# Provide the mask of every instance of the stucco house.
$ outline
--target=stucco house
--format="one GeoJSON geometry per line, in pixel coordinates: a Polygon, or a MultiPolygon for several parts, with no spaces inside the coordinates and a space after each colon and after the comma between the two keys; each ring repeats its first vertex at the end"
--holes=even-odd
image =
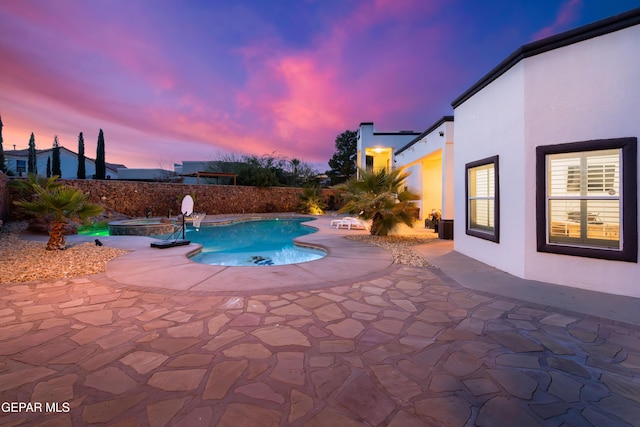
{"type": "Polygon", "coordinates": [[[373,122],[364,122],[359,125],[357,133],[357,168],[378,171],[382,169],[390,170],[394,168],[395,152],[422,133],[408,130],[396,132],[380,132],[375,130],[373,122]]]}
{"type": "Polygon", "coordinates": [[[640,266],[638,262],[638,139],[640,124],[640,8],[628,12],[520,47],[453,102],[454,116],[444,116],[421,134],[404,132],[388,133],[374,131],[373,122],[361,123],[358,132],[358,166],[373,168],[402,168],[412,173],[405,184],[421,196],[421,219],[435,209],[441,209],[440,238],[454,238],[454,250],[519,277],[614,294],[640,297],[640,266]]]}
{"type": "Polygon", "coordinates": [[[434,210],[440,212],[441,216],[439,231],[439,238],[453,239],[454,203],[454,167],[453,154],[454,120],[453,116],[444,116],[426,130],[395,152],[395,165],[410,173],[405,183],[408,188],[422,197],[416,204],[420,209],[420,219],[422,220],[428,217],[434,210]]]}
{"type": "MultiPolygon", "coordinates": [[[[22,149],[18,150],[4,150],[8,171],[18,176],[26,176],[27,172],[28,158],[28,149],[22,149]]],[[[78,158],[78,154],[60,145],[60,155],[61,179],[77,179],[78,158]]],[[[47,159],[52,157],[53,148],[43,150],[37,149],[36,154],[37,171],[39,175],[46,175],[47,159]]],[[[126,168],[126,166],[119,164],[106,163],[106,179],[118,179],[118,168],[126,168]]],[[[86,156],[85,161],[86,178],[91,179],[95,173],[95,160],[87,157],[86,156]]]]}
{"type": "Polygon", "coordinates": [[[184,176],[183,181],[186,184],[197,184],[201,182],[197,177],[193,176],[189,176],[197,173],[202,172],[208,171],[212,162],[210,161],[183,161],[181,165],[175,168],[177,174],[184,176]]]}
{"type": "Polygon", "coordinates": [[[357,133],[357,166],[361,169],[377,171],[381,169],[389,170],[399,168],[411,173],[404,184],[411,190],[421,196],[415,203],[419,210],[418,220],[424,221],[434,210],[440,212],[443,220],[439,229],[439,237],[452,240],[454,215],[453,202],[453,174],[454,170],[453,155],[453,146],[454,120],[453,116],[444,116],[423,132],[406,131],[392,132],[384,132],[376,131],[373,122],[364,122],[360,124],[357,133]]]}
{"type": "Polygon", "coordinates": [[[176,180],[177,176],[175,172],[170,170],[159,168],[118,168],[118,179],[128,181],[169,182],[176,180]]]}
{"type": "Polygon", "coordinates": [[[638,262],[638,168],[637,143],[640,130],[640,8],[623,14],[522,46],[454,101],[455,133],[455,250],[520,277],[617,294],[640,297],[640,266],[638,262]]]}

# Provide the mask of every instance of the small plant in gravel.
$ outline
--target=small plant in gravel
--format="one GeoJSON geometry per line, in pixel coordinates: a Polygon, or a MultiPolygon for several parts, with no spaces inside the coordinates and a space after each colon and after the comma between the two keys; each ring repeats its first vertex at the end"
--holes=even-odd
{"type": "Polygon", "coordinates": [[[88,201],[86,196],[81,190],[56,183],[57,176],[44,182],[40,182],[36,179],[31,179],[24,185],[31,190],[32,196],[28,199],[24,198],[13,203],[22,208],[29,213],[46,219],[49,224],[49,239],[46,246],[46,250],[62,250],[66,248],[66,243],[63,232],[64,227],[68,220],[83,220],[100,214],[104,208],[88,201]]]}
{"type": "Polygon", "coordinates": [[[299,201],[298,209],[303,213],[315,215],[320,215],[324,213],[326,206],[320,194],[320,189],[317,187],[303,187],[303,192],[298,194],[300,202],[299,201]]]}

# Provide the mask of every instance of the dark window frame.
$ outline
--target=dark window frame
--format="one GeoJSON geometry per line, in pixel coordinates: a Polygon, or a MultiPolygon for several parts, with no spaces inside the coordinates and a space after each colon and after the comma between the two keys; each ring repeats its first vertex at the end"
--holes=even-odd
{"type": "Polygon", "coordinates": [[[499,155],[486,158],[465,164],[465,226],[466,234],[471,236],[498,243],[500,242],[500,198],[499,175],[499,155]],[[470,228],[469,205],[469,171],[474,168],[487,165],[493,164],[494,170],[494,228],[493,232],[482,231],[477,229],[470,228]]]}
{"type": "Polygon", "coordinates": [[[626,138],[604,139],[543,146],[536,146],[536,223],[537,251],[541,252],[610,260],[633,262],[638,263],[637,190],[637,138],[633,137],[626,138]],[[579,247],[547,242],[547,230],[548,224],[546,204],[547,198],[547,155],[591,151],[606,150],[609,149],[622,149],[621,173],[622,192],[621,197],[622,218],[621,223],[622,230],[621,235],[622,249],[618,250],[602,248],[579,247]]]}

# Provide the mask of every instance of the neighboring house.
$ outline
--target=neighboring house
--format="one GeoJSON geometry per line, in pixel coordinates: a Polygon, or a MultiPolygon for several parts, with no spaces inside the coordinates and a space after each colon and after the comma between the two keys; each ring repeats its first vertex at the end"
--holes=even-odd
{"type": "Polygon", "coordinates": [[[420,218],[425,219],[435,210],[441,212],[442,224],[439,231],[440,238],[453,239],[454,200],[453,187],[454,178],[453,143],[454,120],[452,116],[445,116],[435,123],[424,132],[399,149],[395,153],[395,165],[410,173],[405,185],[412,191],[420,195],[422,199],[415,203],[420,209],[420,218]]]}
{"type": "Polygon", "coordinates": [[[226,172],[233,164],[228,162],[216,161],[183,161],[182,165],[174,165],[176,172],[183,177],[183,183],[188,184],[212,184],[237,185],[237,174],[233,172],[226,172]]]}
{"type": "MultiPolygon", "coordinates": [[[[6,150],[4,151],[7,162],[8,170],[16,176],[26,176],[27,172],[28,158],[28,149],[23,149],[19,150],[6,150]]],[[[78,158],[78,154],[60,145],[60,153],[61,179],[77,179],[78,158]]],[[[47,159],[52,157],[53,148],[41,150],[36,150],[37,170],[39,175],[46,176],[47,159]]],[[[126,165],[106,163],[106,179],[118,179],[118,168],[126,168],[126,165]]],[[[85,158],[86,179],[91,179],[95,173],[95,159],[85,158]]]]}
{"type": "Polygon", "coordinates": [[[183,177],[183,184],[204,184],[208,182],[206,179],[200,179],[196,174],[207,172],[209,172],[213,161],[183,161],[181,167],[175,167],[176,172],[183,177]]]}
{"type": "Polygon", "coordinates": [[[640,298],[640,266],[638,262],[638,166],[637,147],[640,126],[640,8],[624,14],[522,46],[452,103],[455,117],[455,250],[519,277],[640,298]]]}
{"type": "Polygon", "coordinates": [[[137,181],[150,181],[165,182],[174,181],[179,178],[174,171],[167,170],[160,168],[118,168],[117,172],[118,174],[118,180],[137,181]]]}
{"type": "MultiPolygon", "coordinates": [[[[202,172],[210,171],[212,161],[183,161],[180,168],[175,168],[176,172],[180,171],[179,174],[182,175],[190,175],[202,172]]],[[[197,184],[199,180],[194,176],[184,176],[183,183],[188,184],[197,184]]]]}

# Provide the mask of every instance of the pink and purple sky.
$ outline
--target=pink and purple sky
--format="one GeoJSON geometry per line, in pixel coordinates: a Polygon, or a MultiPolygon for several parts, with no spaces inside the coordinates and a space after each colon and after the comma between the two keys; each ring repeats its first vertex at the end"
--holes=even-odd
{"type": "Polygon", "coordinates": [[[133,167],[168,168],[184,160],[213,160],[226,153],[271,154],[304,160],[324,171],[335,150],[335,136],[347,129],[356,130],[360,122],[373,121],[378,131],[414,130],[421,132],[443,116],[453,114],[450,102],[523,44],[639,7],[640,0],[547,0],[543,1],[411,0],[94,0],[0,1],[0,106],[5,150],[26,148],[31,132],[35,133],[37,149],[51,148],[55,134],[63,146],[77,152],[78,133],[84,133],[86,155],[94,158],[99,128],[104,130],[107,161],[133,167]]]}

